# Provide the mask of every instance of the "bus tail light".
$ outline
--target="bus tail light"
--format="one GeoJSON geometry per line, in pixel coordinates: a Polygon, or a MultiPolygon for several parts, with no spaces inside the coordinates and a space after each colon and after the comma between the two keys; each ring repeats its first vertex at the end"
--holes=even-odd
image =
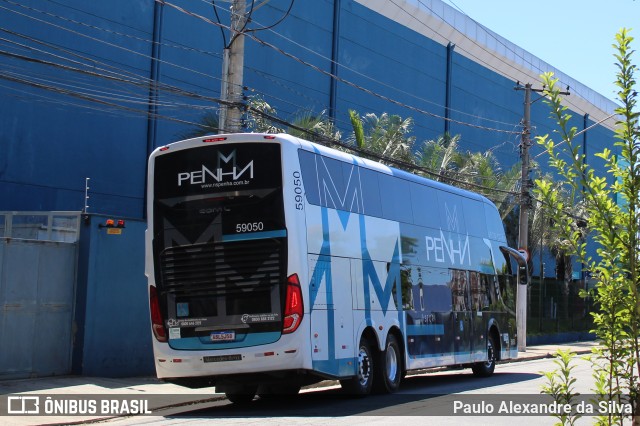
{"type": "Polygon", "coordinates": [[[150,309],[152,328],[153,333],[156,339],[160,342],[167,342],[167,337],[165,329],[163,323],[162,315],[160,309],[159,300],[156,287],[154,286],[149,286],[150,302],[150,309]]]}
{"type": "Polygon", "coordinates": [[[285,334],[293,333],[299,326],[303,317],[303,302],[301,288],[297,274],[293,274],[287,278],[286,299],[285,303],[283,327],[282,333],[285,334]]]}

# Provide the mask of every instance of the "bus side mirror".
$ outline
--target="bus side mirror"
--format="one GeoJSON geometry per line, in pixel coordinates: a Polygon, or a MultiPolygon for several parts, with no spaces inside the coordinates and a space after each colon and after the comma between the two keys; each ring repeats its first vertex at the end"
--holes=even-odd
{"type": "Polygon", "coordinates": [[[517,250],[504,246],[499,246],[500,250],[506,255],[512,257],[517,263],[517,281],[519,285],[528,285],[529,281],[528,265],[526,260],[522,253],[517,250]]]}
{"type": "Polygon", "coordinates": [[[522,285],[526,285],[529,283],[529,279],[528,268],[526,264],[524,265],[520,265],[519,263],[518,268],[518,284],[522,285]]]}

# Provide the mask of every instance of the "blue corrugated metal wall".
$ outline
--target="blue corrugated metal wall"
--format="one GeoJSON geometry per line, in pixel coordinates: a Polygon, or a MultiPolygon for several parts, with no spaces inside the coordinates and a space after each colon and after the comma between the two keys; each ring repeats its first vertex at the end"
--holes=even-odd
{"type": "Polygon", "coordinates": [[[122,377],[155,374],[152,351],[147,280],[144,274],[144,233],[147,225],[142,221],[127,219],[121,234],[108,234],[106,228],[98,227],[108,218],[100,215],[86,216],[81,227],[81,233],[75,321],[76,327],[73,357],[73,372],[89,376],[122,377]]]}
{"type": "MultiPolygon", "coordinates": [[[[21,2],[6,2],[0,10],[3,43],[0,60],[0,210],[81,210],[84,206],[85,177],[90,177],[88,211],[143,219],[146,160],[150,149],[180,139],[208,111],[216,111],[220,88],[222,34],[219,27],[202,19],[215,20],[210,3],[177,0],[173,3],[190,11],[192,16],[150,0],[114,0],[107,2],[25,0],[21,2]],[[151,78],[157,76],[159,86],[154,89],[151,78]]],[[[451,118],[473,126],[451,123],[451,134],[462,134],[462,148],[480,152],[492,147],[505,167],[518,160],[518,134],[488,131],[475,126],[497,127],[515,132],[523,113],[523,93],[514,90],[515,83],[453,49],[449,82],[447,71],[447,47],[378,14],[353,0],[296,1],[291,14],[272,31],[257,32],[253,35],[285,51],[288,55],[247,38],[245,61],[246,95],[259,95],[276,108],[283,119],[291,120],[304,113],[318,113],[329,108],[332,90],[330,77],[332,49],[338,45],[335,92],[335,124],[348,135],[348,109],[380,115],[385,112],[414,118],[418,142],[443,135],[447,84],[451,94],[451,118]],[[492,125],[480,117],[487,117],[507,124],[492,125]],[[306,64],[321,68],[322,74],[306,64]]],[[[74,346],[74,371],[84,374],[109,375],[153,374],[144,259],[144,222],[130,220],[122,236],[106,236],[91,216],[82,234],[76,316],[79,328],[74,346]]],[[[290,0],[272,0],[252,17],[255,28],[275,23],[285,12],[290,0]]],[[[602,127],[590,131],[586,143],[589,162],[598,164],[593,154],[606,145],[611,146],[612,132],[602,127]]],[[[542,101],[531,107],[535,135],[549,133],[555,128],[542,101]]],[[[580,129],[594,123],[575,113],[571,123],[580,129]]],[[[229,14],[221,11],[220,22],[229,23],[229,14]]]]}
{"type": "MultiPolygon", "coordinates": [[[[5,71],[0,88],[0,198],[0,209],[23,210],[82,210],[85,178],[90,177],[90,211],[143,218],[146,158],[149,150],[181,138],[207,110],[216,110],[220,90],[221,54],[224,42],[210,3],[178,0],[173,3],[188,10],[191,15],[149,0],[113,0],[109,4],[71,0],[48,2],[30,0],[19,3],[8,2],[0,12],[0,17],[7,40],[0,64],[5,71]],[[149,91],[149,76],[159,75],[160,88],[149,91]],[[160,61],[152,68],[152,54],[160,61]]],[[[282,118],[290,120],[305,112],[318,113],[329,108],[331,88],[330,72],[333,45],[339,46],[336,73],[343,80],[336,83],[335,116],[337,126],[349,134],[348,109],[354,109],[361,113],[392,113],[415,118],[414,131],[420,141],[437,137],[444,133],[444,110],[447,82],[446,47],[351,0],[296,2],[290,15],[272,31],[250,33],[288,53],[289,57],[248,37],[245,58],[247,95],[260,95],[277,109],[282,118]],[[334,38],[334,10],[337,6],[339,19],[334,38]],[[368,94],[352,85],[368,89],[377,95],[368,94]],[[320,68],[325,74],[312,69],[305,62],[320,68]]],[[[451,75],[451,118],[473,125],[488,126],[481,116],[513,125],[488,125],[514,131],[523,113],[523,94],[512,89],[515,83],[456,51],[454,46],[451,75]]],[[[478,151],[495,148],[499,159],[507,166],[518,160],[518,135],[493,131],[452,123],[451,134],[462,134],[462,148],[478,151]]],[[[285,12],[290,0],[276,0],[257,11],[251,24],[255,29],[276,22],[285,12]]],[[[545,104],[538,102],[533,105],[532,116],[537,135],[552,130],[545,104]]],[[[609,144],[611,132],[601,129],[590,133],[589,145],[609,144]]],[[[220,9],[221,23],[229,23],[229,15],[220,9]]],[[[573,123],[582,128],[581,116],[576,115],[573,123]]]]}
{"type": "Polygon", "coordinates": [[[91,203],[95,209],[107,213],[116,212],[140,217],[142,213],[142,193],[144,174],[146,119],[140,115],[109,106],[116,94],[125,93],[145,103],[148,89],[133,91],[131,86],[93,76],[101,69],[108,69],[115,76],[129,74],[144,78],[148,77],[149,61],[145,56],[149,50],[148,44],[135,38],[122,39],[113,32],[125,32],[133,37],[150,38],[153,2],[123,0],[105,3],[66,0],[62,2],[28,1],[5,5],[0,14],[4,36],[13,41],[4,43],[3,50],[17,56],[3,56],[0,65],[4,71],[0,87],[0,167],[0,210],[82,210],[85,177],[91,177],[91,203]],[[82,67],[73,61],[91,62],[95,67],[82,67]],[[85,101],[87,97],[98,99],[101,103],[85,101]],[[71,68],[81,68],[83,72],[74,72],[71,68]],[[59,92],[74,92],[70,96],[59,92]]]}
{"type": "Polygon", "coordinates": [[[0,348],[0,379],[25,378],[69,374],[71,369],[71,346],[77,248],[75,243],[34,240],[19,238],[0,238],[0,348]]]}

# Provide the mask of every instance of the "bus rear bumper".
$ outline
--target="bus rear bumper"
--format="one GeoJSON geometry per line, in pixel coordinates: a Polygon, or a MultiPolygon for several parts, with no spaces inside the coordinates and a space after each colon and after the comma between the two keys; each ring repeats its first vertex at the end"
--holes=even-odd
{"type": "Polygon", "coordinates": [[[304,354],[298,349],[290,348],[285,348],[281,345],[266,345],[249,349],[247,347],[237,351],[232,349],[223,351],[178,351],[171,349],[168,345],[155,342],[154,355],[157,376],[162,379],[171,378],[210,377],[229,375],[256,373],[263,372],[267,373],[288,370],[311,370],[311,361],[306,362],[304,354]]]}

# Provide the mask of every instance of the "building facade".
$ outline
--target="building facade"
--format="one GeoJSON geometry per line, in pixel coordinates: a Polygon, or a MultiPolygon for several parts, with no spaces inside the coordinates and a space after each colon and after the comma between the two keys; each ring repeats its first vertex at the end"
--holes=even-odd
{"type": "MultiPolygon", "coordinates": [[[[146,158],[154,148],[180,139],[189,130],[195,128],[205,113],[217,113],[219,106],[223,47],[229,43],[230,2],[123,0],[101,3],[74,0],[7,2],[0,11],[3,33],[0,84],[0,210],[79,210],[144,219],[144,197],[146,158]]],[[[541,72],[553,71],[572,92],[566,101],[578,129],[589,127],[612,113],[615,104],[439,0],[319,0],[274,0],[250,12],[251,19],[246,28],[244,82],[246,96],[258,96],[277,109],[279,118],[290,121],[302,115],[325,112],[347,136],[350,132],[348,110],[379,115],[385,112],[413,118],[418,142],[445,134],[460,135],[462,148],[475,151],[493,150],[506,168],[518,160],[524,92],[513,90],[517,83],[538,83],[541,72]]],[[[581,135],[588,159],[604,145],[612,145],[611,119],[581,135]]],[[[549,133],[554,129],[543,101],[532,104],[533,135],[549,133]]]]}

